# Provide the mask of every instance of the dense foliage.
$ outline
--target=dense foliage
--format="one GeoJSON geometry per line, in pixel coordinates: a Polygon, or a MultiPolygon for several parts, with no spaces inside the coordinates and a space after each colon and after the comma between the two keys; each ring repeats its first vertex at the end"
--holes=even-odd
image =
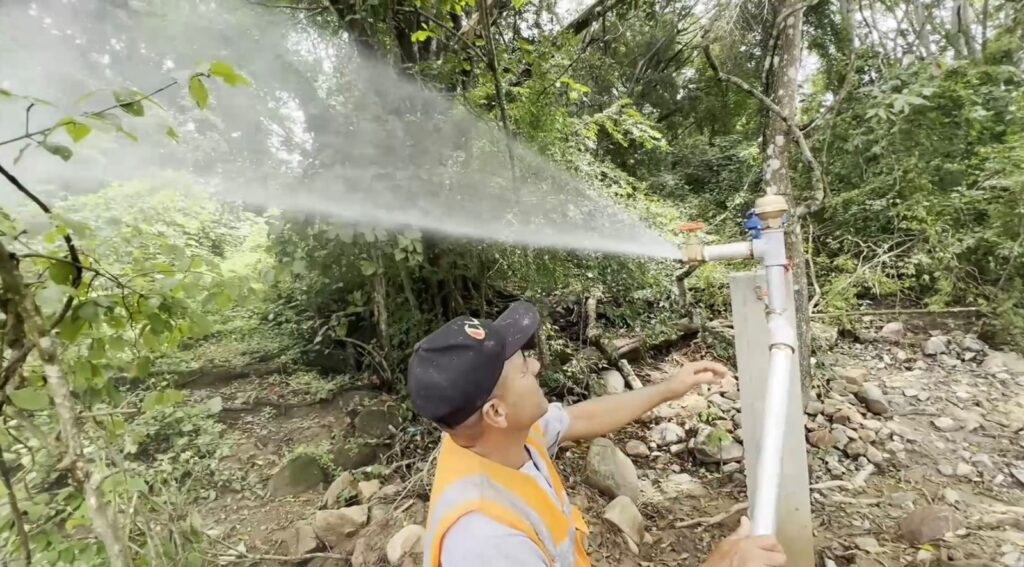
{"type": "MultiPolygon", "coordinates": [[[[683,272],[674,262],[620,258],[445,239],[416,232],[350,227],[225,204],[180,174],[110,186],[94,195],[63,198],[48,213],[31,202],[4,210],[0,222],[5,256],[2,303],[4,332],[1,448],[0,562],[23,555],[26,541],[39,564],[202,564],[211,545],[191,507],[221,487],[248,488],[217,466],[229,444],[218,421],[219,399],[192,403],[181,380],[192,366],[238,367],[269,356],[319,368],[327,374],[299,373],[293,380],[318,398],[332,396],[344,376],[400,393],[405,360],[418,338],[443,320],[465,312],[492,317],[518,297],[536,301],[544,313],[546,385],[566,396],[584,395],[589,367],[575,355],[589,344],[585,326],[596,323],[611,335],[641,335],[651,342],[669,334],[683,316],[705,322],[728,311],[723,266],[683,272]],[[33,335],[32,314],[40,315],[56,341],[33,335]],[[109,540],[124,540],[124,561],[114,560],[109,540]],[[675,277],[685,276],[689,304],[680,302],[675,277]],[[104,534],[102,518],[116,518],[117,532],[104,534]],[[597,305],[597,321],[587,321],[587,302],[597,305]]],[[[989,316],[991,341],[1024,347],[1024,17],[1014,1],[916,1],[876,3],[866,15],[843,0],[806,3],[800,123],[829,184],[824,207],[803,219],[815,311],[853,311],[875,302],[908,306],[978,306],[989,316]],[[952,3],[973,16],[951,27],[941,16],[952,3]]],[[[708,241],[740,238],[739,222],[761,188],[763,138],[770,115],[757,99],[717,79],[708,59],[755,89],[771,93],[764,62],[776,47],[775,19],[795,2],[629,2],[598,0],[570,21],[552,1],[342,3],[299,0],[267,6],[291,14],[433,86],[612,197],[671,239],[679,222],[704,218],[708,241]]],[[[121,124],[158,105],[143,93],[113,85],[111,110],[70,116],[21,141],[67,162],[95,128],[138,138],[121,124]]],[[[177,88],[201,110],[210,104],[209,82],[246,87],[248,78],[220,60],[186,74],[177,88]]],[[[790,171],[797,199],[812,194],[811,177],[794,148],[790,171]]],[[[0,103],[22,105],[46,103],[14,91],[0,88],[0,103]]]]}

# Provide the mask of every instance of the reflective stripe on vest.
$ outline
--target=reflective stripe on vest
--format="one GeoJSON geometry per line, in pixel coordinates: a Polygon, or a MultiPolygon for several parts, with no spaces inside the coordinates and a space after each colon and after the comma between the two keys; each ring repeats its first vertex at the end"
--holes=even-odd
{"type": "Polygon", "coordinates": [[[440,563],[440,544],[447,530],[460,518],[469,513],[480,513],[529,537],[544,554],[552,567],[576,567],[589,564],[585,557],[578,557],[575,520],[579,517],[570,505],[562,484],[546,450],[539,429],[535,428],[531,433],[528,448],[535,462],[552,482],[557,501],[539,486],[534,478],[522,472],[497,464],[455,444],[447,435],[443,437],[432,494],[424,541],[424,566],[438,567],[440,563]]]}

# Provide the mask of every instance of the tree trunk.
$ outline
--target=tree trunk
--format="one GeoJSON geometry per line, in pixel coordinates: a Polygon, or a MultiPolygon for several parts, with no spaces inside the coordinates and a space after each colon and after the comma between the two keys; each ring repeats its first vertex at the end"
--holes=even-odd
{"type": "MultiPolygon", "coordinates": [[[[789,158],[792,142],[788,126],[782,119],[773,113],[769,113],[762,148],[764,193],[786,196],[791,212],[787,226],[786,245],[792,262],[801,377],[804,393],[808,391],[811,375],[810,355],[811,341],[806,262],[802,245],[799,217],[792,213],[798,206],[793,194],[789,168],[789,158]]],[[[785,115],[795,120],[798,116],[797,100],[802,44],[802,10],[794,9],[802,0],[776,0],[773,25],[782,14],[791,13],[789,17],[779,24],[777,48],[772,55],[769,96],[785,115]]]]}

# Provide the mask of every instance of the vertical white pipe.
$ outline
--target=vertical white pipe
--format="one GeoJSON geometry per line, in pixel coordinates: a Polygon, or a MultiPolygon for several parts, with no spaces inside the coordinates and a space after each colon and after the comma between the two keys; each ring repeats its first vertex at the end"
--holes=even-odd
{"type": "Polygon", "coordinates": [[[769,357],[768,381],[765,411],[763,415],[761,446],[758,458],[752,515],[752,535],[769,535],[775,532],[782,463],[782,454],[785,430],[784,426],[793,351],[785,346],[777,346],[771,349],[769,357]]]}
{"type": "MultiPolygon", "coordinates": [[[[796,340],[795,333],[784,316],[787,304],[786,269],[784,265],[765,265],[768,293],[768,325],[771,348],[769,356],[768,380],[761,432],[762,436],[758,459],[752,508],[752,534],[757,535],[767,535],[775,533],[781,474],[789,384],[796,340]]],[[[770,243],[780,247],[784,241],[780,238],[770,243]]],[[[771,254],[766,257],[766,263],[770,261],[771,254]]]]}

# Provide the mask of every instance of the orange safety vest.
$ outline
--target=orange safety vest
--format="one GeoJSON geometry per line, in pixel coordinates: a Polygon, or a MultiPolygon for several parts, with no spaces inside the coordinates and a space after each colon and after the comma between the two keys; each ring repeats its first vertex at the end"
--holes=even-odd
{"type": "Polygon", "coordinates": [[[494,521],[520,532],[530,538],[544,554],[550,567],[590,567],[584,545],[584,537],[589,531],[579,510],[570,503],[558,473],[547,452],[540,428],[535,425],[531,430],[526,444],[535,461],[541,463],[553,485],[558,501],[552,501],[549,494],[530,475],[489,460],[455,444],[447,434],[443,434],[431,497],[424,543],[424,567],[440,567],[441,544],[447,530],[461,517],[472,512],[482,513],[494,521]]]}

